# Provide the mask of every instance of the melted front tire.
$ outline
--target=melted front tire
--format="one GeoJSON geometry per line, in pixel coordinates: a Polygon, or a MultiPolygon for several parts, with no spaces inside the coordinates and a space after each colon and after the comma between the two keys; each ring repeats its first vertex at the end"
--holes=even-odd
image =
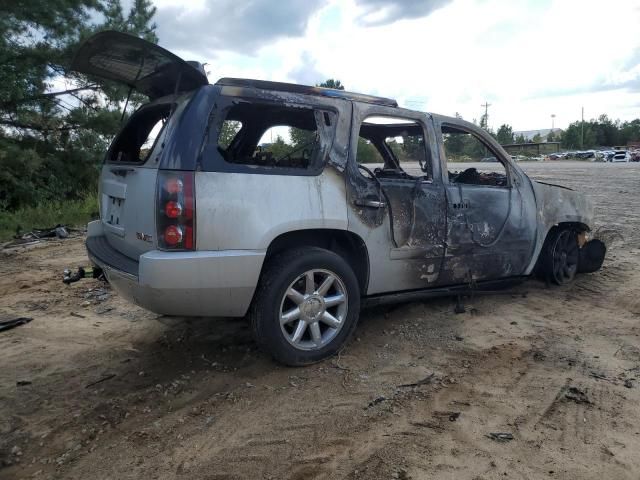
{"type": "Polygon", "coordinates": [[[557,229],[550,232],[546,239],[542,249],[537,269],[539,277],[548,282],[552,282],[558,285],[563,285],[571,283],[575,278],[578,271],[580,252],[577,233],[572,229],[564,228],[566,229],[557,229]]]}

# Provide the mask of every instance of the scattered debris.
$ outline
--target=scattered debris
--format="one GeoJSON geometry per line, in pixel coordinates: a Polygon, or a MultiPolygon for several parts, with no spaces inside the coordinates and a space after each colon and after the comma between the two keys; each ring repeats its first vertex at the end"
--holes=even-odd
{"type": "Polygon", "coordinates": [[[635,379],[626,379],[624,382],[624,386],[629,389],[634,388],[634,385],[633,380],[635,379]]]}
{"type": "Polygon", "coordinates": [[[58,226],[60,227],[56,227],[54,231],[57,238],[62,239],[64,239],[69,237],[69,233],[68,232],[64,226],[58,226]]]}
{"type": "Polygon", "coordinates": [[[87,317],[85,316],[74,312],[70,312],[70,316],[76,317],[79,318],[84,319],[87,317]]]}
{"type": "Polygon", "coordinates": [[[417,427],[428,428],[433,430],[437,432],[442,432],[445,430],[443,426],[439,423],[433,422],[410,422],[411,425],[417,427]]]}
{"type": "Polygon", "coordinates": [[[0,320],[0,332],[8,330],[24,324],[28,323],[33,320],[33,318],[27,317],[19,317],[17,318],[4,320],[0,320]]]}
{"type": "Polygon", "coordinates": [[[419,386],[431,383],[434,378],[435,374],[436,373],[431,373],[430,375],[414,383],[413,383],[398,385],[398,388],[406,388],[419,386]]]}
{"type": "Polygon", "coordinates": [[[31,385],[32,383],[31,381],[25,380],[18,380],[17,382],[16,380],[16,385],[19,386],[24,386],[31,385]]]}
{"type": "Polygon", "coordinates": [[[598,379],[612,382],[613,381],[603,375],[593,371],[592,370],[589,374],[590,377],[598,379]]]}
{"type": "Polygon", "coordinates": [[[397,471],[392,473],[392,475],[391,475],[393,479],[404,480],[408,480],[412,477],[409,477],[408,472],[404,469],[402,468],[397,471]]]}
{"type": "Polygon", "coordinates": [[[113,310],[115,309],[113,307],[105,306],[99,306],[95,311],[95,313],[101,315],[113,310]]]}
{"type": "Polygon", "coordinates": [[[508,442],[515,439],[511,433],[503,433],[493,432],[486,435],[486,437],[498,442],[508,442]]]}
{"type": "Polygon", "coordinates": [[[588,398],[585,392],[581,390],[576,387],[569,387],[568,391],[565,394],[565,398],[578,404],[593,404],[588,398]]]}
{"type": "Polygon", "coordinates": [[[616,456],[615,455],[609,448],[604,445],[601,445],[601,451],[606,454],[612,457],[616,456]]]}
{"type": "Polygon", "coordinates": [[[542,352],[538,350],[537,350],[533,353],[533,357],[534,361],[542,361],[546,359],[546,355],[542,352]]]}
{"type": "Polygon", "coordinates": [[[116,377],[116,374],[109,374],[105,376],[98,380],[93,382],[86,385],[85,388],[89,388],[98,384],[116,377]]]}
{"type": "Polygon", "coordinates": [[[59,224],[52,227],[46,228],[35,228],[28,232],[14,237],[14,240],[3,245],[4,249],[20,246],[25,246],[39,243],[43,241],[57,239],[66,239],[70,237],[72,232],[77,232],[76,235],[81,234],[85,230],[79,229],[74,229],[64,225],[59,224]]]}
{"type": "Polygon", "coordinates": [[[441,417],[447,417],[450,422],[454,422],[460,417],[461,413],[462,412],[452,411],[436,411],[435,413],[434,411],[434,416],[441,417]]]}
{"type": "Polygon", "coordinates": [[[63,271],[63,283],[68,284],[76,282],[84,278],[92,278],[97,279],[102,278],[104,274],[101,268],[97,267],[78,267],[77,271],[73,272],[68,268],[63,271]]]}
{"type": "Polygon", "coordinates": [[[379,396],[370,402],[369,403],[367,408],[370,408],[378,404],[387,400],[387,398],[383,396],[379,396]]]}

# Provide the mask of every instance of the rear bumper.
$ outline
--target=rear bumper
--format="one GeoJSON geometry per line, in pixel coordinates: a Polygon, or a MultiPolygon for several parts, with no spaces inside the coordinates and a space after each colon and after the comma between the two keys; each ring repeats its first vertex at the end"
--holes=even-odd
{"type": "Polygon", "coordinates": [[[98,225],[89,229],[89,236],[86,243],[89,259],[103,270],[112,287],[124,298],[144,308],[161,314],[187,316],[244,316],[252,300],[266,251],[241,250],[180,252],[150,251],[140,256],[138,262],[127,257],[112,248],[104,236],[97,234],[98,225]]]}

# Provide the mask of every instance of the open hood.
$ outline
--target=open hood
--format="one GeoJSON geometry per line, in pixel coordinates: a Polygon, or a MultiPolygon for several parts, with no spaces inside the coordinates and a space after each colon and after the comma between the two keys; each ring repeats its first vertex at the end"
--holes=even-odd
{"type": "Polygon", "coordinates": [[[71,69],[78,72],[122,83],[148,96],[152,99],[173,93],[193,90],[209,83],[203,68],[198,62],[187,62],[165,49],[157,45],[132,35],[115,31],[103,31],[92,36],[82,43],[71,64],[71,69]]]}

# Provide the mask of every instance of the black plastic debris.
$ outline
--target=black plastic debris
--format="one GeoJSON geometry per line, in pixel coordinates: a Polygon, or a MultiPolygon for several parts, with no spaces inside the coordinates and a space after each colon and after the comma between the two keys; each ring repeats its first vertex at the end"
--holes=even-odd
{"type": "Polygon", "coordinates": [[[4,320],[0,320],[0,332],[8,330],[24,324],[28,323],[33,320],[33,318],[27,317],[19,317],[11,319],[4,320]]]}
{"type": "Polygon", "coordinates": [[[498,442],[508,442],[515,439],[511,433],[510,433],[493,432],[486,435],[486,437],[498,442]]]}
{"type": "Polygon", "coordinates": [[[370,408],[378,404],[387,400],[387,398],[383,396],[379,396],[370,402],[369,401],[368,408],[370,408]]]}
{"type": "Polygon", "coordinates": [[[424,378],[413,383],[398,385],[398,388],[404,388],[415,387],[431,383],[435,376],[435,373],[431,373],[431,374],[424,378]]]}
{"type": "Polygon", "coordinates": [[[569,388],[565,395],[565,398],[578,404],[592,404],[591,399],[590,401],[585,392],[581,390],[576,387],[569,387],[569,388]]]}

